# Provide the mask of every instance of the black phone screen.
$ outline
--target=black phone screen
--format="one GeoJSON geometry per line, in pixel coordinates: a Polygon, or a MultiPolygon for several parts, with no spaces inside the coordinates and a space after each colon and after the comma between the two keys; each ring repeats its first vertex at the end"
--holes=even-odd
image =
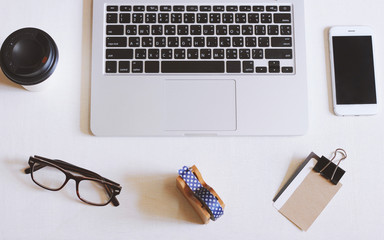
{"type": "Polygon", "coordinates": [[[337,104],[373,104],[377,103],[375,85],[374,64],[373,59],[372,36],[332,36],[333,47],[336,94],[336,100],[337,104]]]}

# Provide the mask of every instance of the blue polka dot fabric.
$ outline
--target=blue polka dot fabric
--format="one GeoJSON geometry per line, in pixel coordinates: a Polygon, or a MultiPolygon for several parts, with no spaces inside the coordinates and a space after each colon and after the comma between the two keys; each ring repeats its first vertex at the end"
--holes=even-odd
{"type": "Polygon", "coordinates": [[[214,221],[223,215],[223,210],[220,204],[215,196],[199,182],[196,176],[190,171],[188,167],[184,166],[183,168],[179,170],[179,175],[186,183],[189,187],[194,193],[194,194],[204,205],[208,207],[211,218],[214,221]]]}

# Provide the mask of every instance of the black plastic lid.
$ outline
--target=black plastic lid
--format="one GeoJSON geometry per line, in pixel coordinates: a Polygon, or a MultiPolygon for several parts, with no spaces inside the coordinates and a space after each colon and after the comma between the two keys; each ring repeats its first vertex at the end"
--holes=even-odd
{"type": "Polygon", "coordinates": [[[45,32],[39,29],[33,28],[23,28],[12,33],[4,42],[1,48],[1,52],[0,65],[5,75],[14,82],[23,85],[34,85],[42,82],[50,76],[55,70],[58,60],[58,49],[53,39],[45,32]]]}

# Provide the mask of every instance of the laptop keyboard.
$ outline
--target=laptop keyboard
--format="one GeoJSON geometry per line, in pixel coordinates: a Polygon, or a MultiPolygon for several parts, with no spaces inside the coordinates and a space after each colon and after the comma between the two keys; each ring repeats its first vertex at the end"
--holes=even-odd
{"type": "Polygon", "coordinates": [[[181,74],[185,73],[262,74],[294,74],[294,51],[292,5],[269,5],[226,5],[186,5],[159,5],[106,5],[105,22],[105,74],[181,74]]]}

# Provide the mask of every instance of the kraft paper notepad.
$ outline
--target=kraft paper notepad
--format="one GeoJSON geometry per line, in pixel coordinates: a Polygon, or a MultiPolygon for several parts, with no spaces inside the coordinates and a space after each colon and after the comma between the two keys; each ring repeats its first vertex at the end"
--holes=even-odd
{"type": "Polygon", "coordinates": [[[343,185],[338,181],[341,177],[346,172],[334,164],[324,157],[320,158],[312,152],[305,161],[300,165],[296,171],[273,200],[274,202],[274,207],[282,214],[300,228],[305,231],[309,229],[309,228],[343,185]],[[329,167],[328,171],[324,170],[329,167]]]}

